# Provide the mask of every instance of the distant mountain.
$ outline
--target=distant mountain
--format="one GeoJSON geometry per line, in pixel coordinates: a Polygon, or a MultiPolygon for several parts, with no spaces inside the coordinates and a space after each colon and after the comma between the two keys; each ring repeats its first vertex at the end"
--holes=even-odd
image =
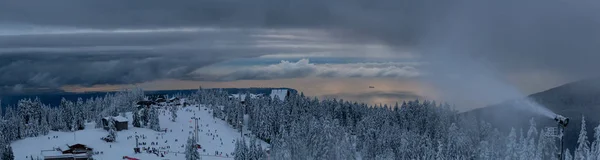
{"type": "MultiPolygon", "coordinates": [[[[571,118],[566,131],[565,146],[572,150],[576,147],[581,124],[581,117],[585,116],[589,140],[593,140],[593,128],[599,125],[600,119],[600,79],[589,79],[570,83],[528,96],[528,98],[533,100],[557,114],[571,118]]],[[[554,127],[558,124],[552,119],[523,109],[523,105],[515,102],[519,100],[513,100],[499,104],[473,110],[464,113],[477,117],[482,120],[492,123],[492,125],[502,131],[508,132],[512,126],[519,131],[521,128],[526,135],[529,126],[529,119],[534,118],[539,129],[547,127],[554,127]]]]}
{"type": "MultiPolygon", "coordinates": [[[[79,98],[85,99],[97,97],[102,97],[108,94],[115,93],[113,92],[87,92],[79,93],[69,92],[65,92],[61,90],[47,90],[43,92],[13,92],[9,94],[5,91],[4,94],[0,94],[0,109],[1,109],[9,105],[16,105],[19,100],[27,98],[32,98],[30,99],[39,98],[43,104],[47,104],[51,106],[58,106],[62,98],[64,98],[68,100],[75,101],[79,98]]],[[[294,93],[298,92],[296,90],[288,88],[211,88],[214,89],[221,89],[226,91],[231,94],[241,93],[245,93],[247,92],[257,94],[261,93],[266,95],[270,94],[271,90],[276,89],[287,89],[291,92],[294,93]]],[[[188,94],[195,93],[198,89],[188,89],[186,90],[167,90],[149,91],[145,91],[145,95],[172,95],[180,93],[183,94],[188,94]]]]}

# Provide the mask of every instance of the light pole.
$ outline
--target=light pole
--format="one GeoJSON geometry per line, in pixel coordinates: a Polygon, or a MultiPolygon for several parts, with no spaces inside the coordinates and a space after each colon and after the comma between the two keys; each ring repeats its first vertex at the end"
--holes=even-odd
{"type": "Polygon", "coordinates": [[[244,138],[243,133],[243,122],[241,121],[239,121],[240,127],[241,128],[240,131],[240,135],[242,139],[244,138]]]}
{"type": "Polygon", "coordinates": [[[200,118],[198,117],[194,117],[190,118],[195,120],[194,135],[195,138],[197,143],[199,143],[198,130],[199,129],[198,124],[199,124],[198,121],[200,118]]]}
{"type": "Polygon", "coordinates": [[[135,135],[136,141],[136,148],[139,148],[139,142],[138,139],[139,141],[139,136],[137,135],[135,135]]]}

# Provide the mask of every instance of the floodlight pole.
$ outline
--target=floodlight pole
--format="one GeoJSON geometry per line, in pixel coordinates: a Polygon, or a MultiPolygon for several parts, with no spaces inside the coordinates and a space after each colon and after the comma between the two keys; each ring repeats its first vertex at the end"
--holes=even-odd
{"type": "Polygon", "coordinates": [[[564,129],[565,129],[563,125],[559,124],[558,123],[558,127],[560,132],[560,151],[559,160],[563,160],[565,159],[564,156],[564,129]]]}
{"type": "Polygon", "coordinates": [[[195,121],[196,125],[195,123],[196,127],[195,131],[196,133],[196,142],[199,143],[199,135],[198,131],[199,127],[199,124],[198,119],[200,119],[196,117],[195,121]]]}
{"type": "Polygon", "coordinates": [[[195,123],[194,136],[195,138],[197,143],[199,143],[199,138],[198,131],[199,127],[198,124],[199,124],[198,122],[199,118],[197,117],[192,117],[192,120],[193,118],[195,123]]]}

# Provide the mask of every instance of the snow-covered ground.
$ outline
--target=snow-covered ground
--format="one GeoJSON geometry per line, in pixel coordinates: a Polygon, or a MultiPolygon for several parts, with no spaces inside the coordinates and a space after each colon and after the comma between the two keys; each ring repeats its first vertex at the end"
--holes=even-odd
{"type": "MultiPolygon", "coordinates": [[[[144,160],[151,159],[185,160],[184,148],[188,138],[194,127],[194,121],[190,118],[195,117],[200,117],[199,143],[203,148],[198,150],[204,160],[219,159],[233,159],[232,153],[235,147],[235,140],[240,138],[240,133],[236,130],[232,128],[225,122],[219,119],[212,118],[210,110],[201,105],[200,107],[192,106],[179,109],[176,123],[170,120],[171,115],[168,110],[161,109],[159,117],[161,128],[167,128],[167,132],[158,132],[144,128],[136,128],[131,125],[132,119],[130,114],[126,115],[129,120],[129,130],[124,130],[117,132],[117,141],[112,143],[105,142],[100,138],[108,135],[107,131],[100,128],[94,128],[94,123],[90,123],[86,124],[86,129],[75,132],[51,132],[47,135],[39,137],[33,137],[13,142],[12,145],[16,159],[29,159],[28,156],[31,156],[43,158],[42,154],[42,150],[50,150],[57,146],[64,149],[69,145],[79,143],[87,145],[96,152],[103,152],[102,154],[94,155],[92,158],[102,160],[117,160],[127,156],[144,160]],[[139,147],[151,147],[159,149],[163,152],[168,152],[162,158],[150,153],[143,152],[140,154],[134,154],[135,140],[135,135],[145,136],[145,139],[139,138],[140,143],[145,142],[146,144],[139,147]],[[157,145],[151,145],[151,141],[159,144],[157,145]],[[215,152],[220,152],[215,156],[215,152]]],[[[263,141],[263,147],[267,146],[263,141]]],[[[246,137],[246,142],[250,139],[246,137]]]]}

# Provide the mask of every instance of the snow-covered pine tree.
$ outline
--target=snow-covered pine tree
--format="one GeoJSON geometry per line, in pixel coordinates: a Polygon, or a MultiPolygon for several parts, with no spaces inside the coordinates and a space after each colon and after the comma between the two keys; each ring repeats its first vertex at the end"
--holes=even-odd
{"type": "Polygon", "coordinates": [[[94,118],[95,124],[95,128],[100,128],[104,127],[103,124],[104,126],[102,119],[104,118],[100,115],[96,115],[95,120],[94,118]]]}
{"type": "MultiPolygon", "coordinates": [[[[5,133],[3,132],[5,131],[3,127],[4,127],[3,121],[0,121],[0,157],[2,154],[3,156],[3,154],[5,150],[1,147],[6,146],[7,141],[6,140],[4,136],[5,133]]],[[[0,158],[0,160],[2,160],[1,157],[0,158]]]]}
{"type": "Polygon", "coordinates": [[[141,118],[139,112],[141,112],[137,109],[136,108],[133,112],[132,119],[133,117],[133,121],[132,123],[134,127],[141,127],[141,123],[140,120],[141,118]]]}
{"type": "Polygon", "coordinates": [[[142,108],[141,111],[140,118],[141,122],[141,126],[145,127],[148,126],[149,121],[150,117],[150,109],[146,107],[142,108]]]}
{"type": "Polygon", "coordinates": [[[4,151],[2,153],[2,157],[0,159],[3,160],[14,160],[15,158],[12,148],[10,144],[9,144],[5,146],[2,146],[2,147],[4,151]]]}
{"type": "Polygon", "coordinates": [[[592,144],[592,150],[590,152],[590,158],[593,159],[600,159],[600,123],[598,126],[594,128],[594,139],[595,139],[593,143],[592,144]]]}
{"type": "Polygon", "coordinates": [[[251,159],[255,160],[254,159],[258,160],[259,158],[258,159],[259,154],[259,150],[256,146],[256,138],[251,138],[248,149],[247,159],[251,159]]]}
{"type": "Polygon", "coordinates": [[[514,160],[519,158],[519,156],[517,154],[518,144],[517,139],[516,132],[514,128],[512,128],[510,133],[509,134],[507,141],[506,148],[506,152],[505,150],[506,155],[505,159],[508,160],[514,160]]]}
{"type": "Polygon", "coordinates": [[[158,112],[156,108],[151,108],[151,110],[149,116],[149,128],[156,131],[160,131],[159,113],[158,112]]]}
{"type": "Polygon", "coordinates": [[[267,159],[267,157],[266,153],[263,149],[261,143],[258,143],[256,149],[257,149],[256,156],[257,159],[255,160],[260,160],[267,159]]]}
{"type": "Polygon", "coordinates": [[[74,123],[74,118],[73,103],[69,101],[68,101],[64,98],[62,98],[59,107],[60,110],[62,115],[62,122],[65,124],[63,130],[66,131],[72,131],[75,121],[74,123]]]}
{"type": "Polygon", "coordinates": [[[116,141],[117,136],[117,132],[115,120],[113,118],[109,118],[108,121],[108,126],[109,128],[108,133],[109,133],[107,137],[108,139],[114,141],[112,142],[116,141]]]}
{"type": "Polygon", "coordinates": [[[85,121],[84,106],[84,102],[82,98],[78,98],[74,107],[74,112],[76,113],[72,116],[74,116],[75,126],[75,130],[83,130],[85,127],[85,121]]]}
{"type": "Polygon", "coordinates": [[[177,106],[173,106],[169,108],[169,110],[171,113],[171,118],[172,122],[176,122],[177,114],[177,110],[178,110],[177,106]]]}
{"type": "Polygon", "coordinates": [[[274,159],[292,159],[291,151],[290,151],[288,143],[285,138],[289,136],[288,132],[284,130],[283,131],[280,136],[279,134],[278,136],[273,138],[271,142],[272,142],[272,148],[270,156],[274,159]]]}
{"type": "Polygon", "coordinates": [[[234,152],[234,159],[237,160],[246,160],[250,159],[249,154],[249,150],[246,144],[243,140],[239,139],[237,139],[236,142],[236,144],[234,152]]]}
{"type": "Polygon", "coordinates": [[[582,121],[581,128],[579,136],[577,143],[578,143],[578,146],[575,152],[574,160],[586,160],[589,154],[590,149],[587,134],[585,121],[585,117],[582,117],[582,121]]]}
{"type": "Polygon", "coordinates": [[[565,159],[563,160],[573,160],[573,158],[571,154],[569,149],[567,148],[565,151],[565,159]]]}
{"type": "MultiPolygon", "coordinates": [[[[50,127],[48,123],[48,114],[46,113],[47,114],[42,115],[42,118],[40,126],[40,133],[43,135],[45,135],[49,133],[50,129],[50,127]]],[[[46,111],[47,112],[47,109],[43,109],[46,111]]]]}
{"type": "Polygon", "coordinates": [[[196,160],[200,159],[200,155],[198,151],[197,153],[197,148],[196,141],[193,135],[190,135],[188,138],[185,150],[186,160],[196,160]]]}
{"type": "Polygon", "coordinates": [[[524,138],[524,141],[522,146],[524,151],[522,155],[521,154],[521,159],[526,160],[532,159],[533,156],[534,158],[536,153],[535,137],[538,135],[537,130],[536,124],[533,118],[529,120],[530,126],[530,127],[527,133],[527,137],[524,138]]]}

